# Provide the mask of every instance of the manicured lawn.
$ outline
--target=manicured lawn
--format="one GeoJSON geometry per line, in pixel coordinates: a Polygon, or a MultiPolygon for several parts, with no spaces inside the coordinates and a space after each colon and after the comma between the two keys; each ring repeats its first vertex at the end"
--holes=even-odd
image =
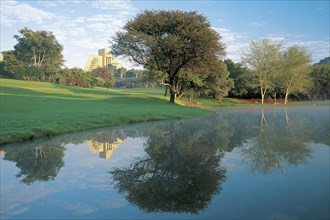
{"type": "MultiPolygon", "coordinates": [[[[212,99],[204,98],[197,98],[190,102],[186,99],[180,100],[174,105],[169,103],[169,97],[163,97],[164,90],[151,88],[127,89],[107,89],[101,88],[87,89],[70,86],[63,86],[54,84],[5,79],[0,79],[0,144],[20,141],[74,131],[125,124],[136,122],[194,117],[204,116],[225,107],[253,108],[283,106],[285,105],[257,104],[240,104],[238,99],[232,99],[226,98],[220,103],[212,99]]],[[[330,101],[305,102],[294,102],[289,105],[317,105],[324,104],[329,105],[330,101]]]]}
{"type": "Polygon", "coordinates": [[[1,117],[0,144],[19,141],[73,131],[124,124],[143,121],[183,118],[201,116],[212,113],[210,111],[198,108],[183,106],[179,104],[174,105],[169,103],[168,98],[163,97],[163,91],[159,89],[114,90],[101,88],[88,89],[45,83],[5,79],[0,79],[1,93],[1,117]]]}

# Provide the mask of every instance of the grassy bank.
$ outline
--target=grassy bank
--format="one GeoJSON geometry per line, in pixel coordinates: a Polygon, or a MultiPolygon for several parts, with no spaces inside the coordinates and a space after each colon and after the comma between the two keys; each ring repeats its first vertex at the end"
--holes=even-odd
{"type": "MultiPolygon", "coordinates": [[[[187,100],[178,101],[176,105],[170,104],[168,98],[163,97],[163,89],[131,89],[127,90],[119,89],[114,90],[101,88],[89,89],[45,83],[5,79],[0,79],[0,104],[0,121],[1,125],[0,130],[0,144],[26,140],[74,131],[132,123],[145,121],[196,117],[210,114],[212,110],[218,110],[225,107],[254,108],[259,108],[263,105],[257,104],[240,104],[238,99],[225,99],[220,103],[211,99],[205,99],[197,98],[190,102],[187,100]]],[[[312,102],[295,102],[289,105],[309,105],[330,104],[330,100],[326,101],[312,102]]],[[[269,104],[262,107],[275,107],[269,104]]]]}
{"type": "Polygon", "coordinates": [[[210,111],[197,108],[170,104],[166,98],[162,96],[162,91],[153,89],[133,90],[109,90],[101,88],[88,89],[44,83],[5,79],[0,79],[1,93],[1,117],[0,144],[25,140],[58,134],[73,131],[138,122],[143,121],[170,119],[193,117],[210,114],[210,111]]]}

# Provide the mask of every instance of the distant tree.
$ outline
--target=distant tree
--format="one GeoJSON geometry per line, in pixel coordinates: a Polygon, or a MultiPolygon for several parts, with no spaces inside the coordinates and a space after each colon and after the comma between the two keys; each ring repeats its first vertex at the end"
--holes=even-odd
{"type": "Polygon", "coordinates": [[[114,73],[115,77],[123,79],[121,78],[124,78],[127,71],[127,69],[123,67],[116,69],[114,73]]]}
{"type": "Polygon", "coordinates": [[[258,42],[256,41],[251,41],[248,49],[243,54],[242,59],[244,64],[251,70],[250,74],[251,74],[249,85],[250,88],[258,88],[261,95],[262,103],[263,105],[265,96],[268,92],[273,91],[275,87],[274,83],[276,80],[276,76],[279,70],[279,65],[281,44],[277,43],[272,43],[268,40],[265,39],[258,42]]]}
{"type": "Polygon", "coordinates": [[[51,32],[43,31],[33,31],[27,28],[22,28],[24,29],[19,30],[20,35],[14,35],[14,38],[19,42],[14,46],[14,50],[10,51],[6,51],[2,52],[4,56],[4,70],[15,78],[29,80],[45,81],[52,82],[54,76],[61,68],[64,62],[62,52],[63,48],[58,42],[55,37],[51,32]]]}
{"type": "Polygon", "coordinates": [[[115,81],[114,77],[114,73],[113,69],[104,67],[100,67],[95,69],[91,72],[94,77],[97,77],[102,79],[97,81],[98,86],[100,86],[108,88],[112,88],[114,85],[115,81]],[[101,83],[103,79],[103,85],[102,84],[101,86],[102,83],[101,83]]]}
{"type": "Polygon", "coordinates": [[[311,76],[313,80],[313,86],[311,92],[312,98],[315,99],[321,98],[325,99],[329,99],[330,95],[330,63],[326,64],[317,64],[312,66],[311,76]]]}
{"type": "Polygon", "coordinates": [[[4,71],[14,78],[19,79],[23,79],[25,74],[25,70],[26,66],[22,61],[18,60],[13,51],[3,51],[2,53],[4,57],[4,59],[2,63],[4,64],[4,71]]]}
{"type": "Polygon", "coordinates": [[[170,102],[173,104],[178,93],[180,69],[194,65],[195,68],[203,65],[210,60],[215,59],[224,54],[224,46],[220,41],[220,37],[218,33],[212,29],[210,24],[204,16],[195,12],[188,12],[169,10],[170,11],[161,10],[157,11],[153,10],[145,10],[134,18],[126,23],[123,32],[117,32],[112,47],[115,55],[122,55],[127,56],[138,64],[142,65],[145,69],[159,71],[167,78],[170,89],[170,102]]]}
{"type": "Polygon", "coordinates": [[[310,76],[310,61],[311,61],[310,57],[303,48],[299,48],[298,46],[292,46],[287,49],[284,53],[281,61],[283,69],[277,82],[278,82],[282,92],[285,94],[285,100],[284,104],[287,104],[289,94],[299,94],[297,93],[306,94],[310,92],[312,84],[312,79],[310,76]]]}
{"type": "Polygon", "coordinates": [[[249,88],[247,85],[247,81],[249,81],[246,76],[249,75],[248,70],[248,69],[244,67],[241,63],[234,63],[231,59],[227,59],[223,61],[226,65],[229,73],[229,78],[233,80],[234,85],[230,91],[229,92],[229,97],[241,97],[246,96],[249,92],[249,88]]]}
{"type": "Polygon", "coordinates": [[[144,70],[134,69],[129,69],[131,70],[127,70],[126,74],[125,72],[125,77],[128,78],[138,78],[142,76],[144,72],[144,70]]]}
{"type": "Polygon", "coordinates": [[[146,70],[131,70],[127,72],[129,74],[125,74],[125,78],[116,78],[115,83],[115,87],[118,88],[143,88],[154,87],[158,85],[159,85],[159,81],[154,77],[156,76],[150,73],[146,70]]]}
{"type": "Polygon", "coordinates": [[[323,59],[318,62],[317,64],[330,64],[330,57],[327,57],[323,59]]]}
{"type": "Polygon", "coordinates": [[[95,79],[90,72],[87,72],[80,68],[75,68],[77,67],[69,69],[69,68],[62,69],[57,75],[57,79],[54,81],[57,81],[59,84],[76,86],[81,87],[86,87],[84,88],[93,87],[95,84],[95,79]]]}
{"type": "Polygon", "coordinates": [[[134,69],[131,69],[127,71],[125,75],[126,78],[135,78],[135,76],[134,69]]]}
{"type": "Polygon", "coordinates": [[[4,62],[0,62],[0,76],[2,77],[7,76],[5,77],[10,77],[10,75],[6,72],[4,68],[5,68],[4,62]]]}
{"type": "Polygon", "coordinates": [[[64,63],[62,52],[63,48],[56,39],[54,35],[50,32],[46,31],[33,31],[25,27],[18,32],[22,35],[14,35],[14,37],[18,42],[14,47],[14,53],[18,60],[22,61],[28,65],[32,65],[36,67],[40,67],[46,64],[51,64],[52,66],[61,67],[64,63]]]}
{"type": "Polygon", "coordinates": [[[219,62],[218,65],[212,67],[212,69],[205,80],[205,83],[200,87],[199,92],[200,90],[200,95],[205,96],[211,97],[215,99],[220,101],[226,96],[227,96],[229,91],[234,87],[234,83],[232,79],[230,78],[229,77],[229,73],[227,70],[227,66],[223,62],[219,62]]]}
{"type": "Polygon", "coordinates": [[[96,86],[100,87],[104,87],[105,83],[105,80],[102,78],[97,76],[96,78],[95,76],[95,82],[96,86]]]}

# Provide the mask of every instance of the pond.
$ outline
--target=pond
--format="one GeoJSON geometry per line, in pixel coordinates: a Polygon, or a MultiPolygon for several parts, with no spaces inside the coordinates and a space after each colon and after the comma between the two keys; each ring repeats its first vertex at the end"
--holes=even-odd
{"type": "Polygon", "coordinates": [[[136,124],[128,126],[107,128],[63,135],[47,139],[41,139],[23,143],[1,146],[1,219],[43,219],[47,218],[112,219],[124,218],[133,219],[171,219],[175,218],[206,219],[329,219],[329,106],[283,107],[259,109],[227,109],[205,118],[136,124]]]}

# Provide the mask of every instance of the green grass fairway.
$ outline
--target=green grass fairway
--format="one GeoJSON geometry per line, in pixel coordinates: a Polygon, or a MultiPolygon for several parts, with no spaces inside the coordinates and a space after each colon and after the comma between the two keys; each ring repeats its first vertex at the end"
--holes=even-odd
{"type": "Polygon", "coordinates": [[[183,118],[199,116],[210,114],[210,111],[192,107],[188,107],[177,104],[175,105],[169,103],[168,99],[162,96],[163,91],[158,89],[115,90],[102,88],[88,89],[45,83],[5,79],[0,79],[1,93],[1,119],[0,144],[26,140],[68,132],[130,123],[144,121],[183,118]]]}

